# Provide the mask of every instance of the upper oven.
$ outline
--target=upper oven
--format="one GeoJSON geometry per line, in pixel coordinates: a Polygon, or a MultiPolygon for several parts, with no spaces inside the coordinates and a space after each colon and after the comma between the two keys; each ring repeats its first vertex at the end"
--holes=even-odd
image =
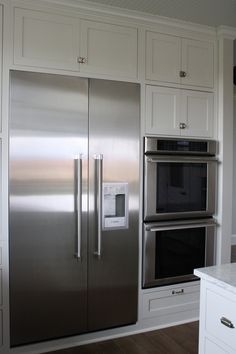
{"type": "Polygon", "coordinates": [[[144,221],[172,220],[181,218],[184,219],[188,218],[205,217],[213,215],[215,211],[216,179],[217,171],[216,146],[215,141],[205,141],[185,139],[170,139],[149,137],[145,137],[144,146],[144,221]]]}

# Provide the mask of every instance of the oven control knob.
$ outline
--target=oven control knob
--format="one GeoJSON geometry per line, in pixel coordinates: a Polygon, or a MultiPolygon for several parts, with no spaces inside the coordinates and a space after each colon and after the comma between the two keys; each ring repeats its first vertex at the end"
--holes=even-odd
{"type": "Polygon", "coordinates": [[[184,129],[188,126],[184,123],[180,123],[179,126],[180,129],[184,129]]]}

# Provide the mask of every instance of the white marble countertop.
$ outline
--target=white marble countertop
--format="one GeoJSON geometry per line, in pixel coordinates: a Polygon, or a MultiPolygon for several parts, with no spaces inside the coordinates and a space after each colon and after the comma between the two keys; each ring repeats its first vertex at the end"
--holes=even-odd
{"type": "Polygon", "coordinates": [[[226,264],[220,265],[202,268],[196,269],[194,270],[194,274],[200,278],[215,284],[219,286],[236,294],[236,263],[228,263],[226,264]]]}

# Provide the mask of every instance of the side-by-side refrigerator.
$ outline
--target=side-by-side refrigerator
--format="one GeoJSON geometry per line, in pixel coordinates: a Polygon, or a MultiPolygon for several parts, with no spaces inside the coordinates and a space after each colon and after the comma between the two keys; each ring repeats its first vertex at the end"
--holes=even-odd
{"type": "Polygon", "coordinates": [[[11,72],[9,133],[10,137],[9,156],[9,224],[10,246],[10,327],[11,346],[15,346],[68,336],[135,323],[137,319],[138,270],[139,159],[139,85],[128,83],[46,74],[19,72],[11,72]]]}

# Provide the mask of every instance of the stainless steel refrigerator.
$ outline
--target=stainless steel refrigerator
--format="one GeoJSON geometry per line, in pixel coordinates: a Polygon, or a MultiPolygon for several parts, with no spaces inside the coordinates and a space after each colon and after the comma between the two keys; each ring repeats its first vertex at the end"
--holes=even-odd
{"type": "Polygon", "coordinates": [[[11,75],[9,132],[10,136],[9,159],[9,224],[10,246],[10,322],[11,346],[15,346],[135,323],[137,319],[138,268],[138,221],[139,197],[139,85],[129,83],[13,71],[11,75]]]}

